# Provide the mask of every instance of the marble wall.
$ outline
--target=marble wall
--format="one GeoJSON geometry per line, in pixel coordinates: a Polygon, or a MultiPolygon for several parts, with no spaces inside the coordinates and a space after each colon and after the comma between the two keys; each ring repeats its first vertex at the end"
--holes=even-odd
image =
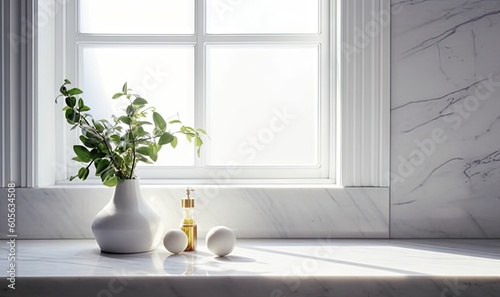
{"type": "Polygon", "coordinates": [[[391,69],[391,237],[428,237],[476,237],[485,238],[500,237],[500,1],[496,0],[393,0],[391,69]]]}
{"type": "MultiPolygon", "coordinates": [[[[194,195],[196,203],[195,216],[198,225],[199,237],[204,237],[210,228],[219,225],[224,225],[233,229],[238,238],[389,238],[389,188],[295,188],[285,189],[271,186],[264,188],[219,186],[196,186],[197,191],[194,195]]],[[[98,186],[75,186],[73,187],[57,187],[16,189],[16,233],[20,238],[29,239],[52,238],[93,238],[91,227],[92,220],[110,199],[114,189],[98,186]]],[[[142,185],[141,191],[144,198],[148,200],[163,219],[165,230],[177,228],[181,221],[180,199],[185,196],[184,186],[154,186],[142,185]]],[[[4,223],[0,223],[0,238],[5,238],[9,231],[7,224],[7,199],[0,199],[0,217],[4,223]]],[[[0,189],[0,197],[7,197],[7,189],[0,189]]]]}

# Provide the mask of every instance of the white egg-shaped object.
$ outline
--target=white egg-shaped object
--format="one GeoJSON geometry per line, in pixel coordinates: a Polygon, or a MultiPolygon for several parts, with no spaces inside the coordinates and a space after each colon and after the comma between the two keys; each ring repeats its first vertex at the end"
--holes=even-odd
{"type": "Polygon", "coordinates": [[[165,234],[163,239],[163,243],[166,249],[170,252],[176,254],[183,252],[186,248],[188,244],[188,238],[187,236],[182,230],[178,229],[174,229],[169,231],[165,234]]]}
{"type": "Polygon", "coordinates": [[[236,237],[232,230],[224,226],[217,226],[210,229],[206,236],[206,244],[209,251],[215,255],[220,256],[225,256],[231,253],[235,246],[236,241],[236,237]]]}

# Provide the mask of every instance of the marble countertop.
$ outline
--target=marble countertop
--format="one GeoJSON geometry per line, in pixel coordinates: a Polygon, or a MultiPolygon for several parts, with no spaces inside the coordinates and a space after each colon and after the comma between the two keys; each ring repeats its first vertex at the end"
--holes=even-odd
{"type": "MultiPolygon", "coordinates": [[[[500,240],[315,240],[289,240],[238,240],[236,249],[228,257],[214,257],[207,251],[203,240],[198,241],[198,251],[173,255],[161,247],[151,253],[122,255],[101,253],[93,240],[16,240],[16,283],[15,296],[200,296],[210,292],[210,296],[417,296],[460,296],[461,292],[468,291],[462,296],[500,296],[500,240]]],[[[14,290],[8,288],[7,274],[9,245],[3,243],[0,276],[1,296],[10,296],[14,290]]]]}

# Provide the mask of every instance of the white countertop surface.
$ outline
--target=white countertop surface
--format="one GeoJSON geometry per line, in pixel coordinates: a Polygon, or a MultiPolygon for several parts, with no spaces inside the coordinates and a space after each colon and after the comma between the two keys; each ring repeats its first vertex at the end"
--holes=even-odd
{"type": "MultiPolygon", "coordinates": [[[[109,296],[103,290],[123,286],[120,296],[135,296],[133,287],[147,284],[148,295],[154,296],[154,292],[161,292],[163,297],[170,289],[173,296],[194,296],[216,285],[221,291],[216,294],[228,294],[246,296],[287,296],[291,294],[297,296],[310,296],[326,291],[331,292],[327,296],[368,296],[392,296],[390,290],[403,290],[396,296],[422,296],[403,289],[418,285],[420,292],[437,292],[437,296],[448,287],[447,283],[462,283],[463,289],[466,285],[470,296],[500,296],[500,240],[324,240],[298,240],[289,239],[285,240],[238,240],[235,250],[228,257],[214,257],[206,249],[204,240],[198,240],[198,251],[172,255],[162,247],[153,252],[138,254],[106,254],[100,252],[94,240],[16,240],[16,294],[25,291],[24,297],[35,293],[47,292],[48,296],[54,296],[48,288],[51,282],[59,284],[57,292],[79,287],[79,295],[72,289],[74,296],[109,296]],[[189,291],[195,284],[200,291],[189,291]],[[345,289],[331,291],[328,287],[345,289]],[[385,293],[373,295],[372,290],[385,293]],[[477,291],[479,287],[488,291],[477,291]],[[251,288],[255,289],[254,293],[249,293],[251,288]],[[256,285],[260,281],[262,286],[256,285]]],[[[8,267],[8,245],[2,244],[1,268],[8,267]]],[[[7,291],[6,269],[0,271],[3,292],[7,291]]]]}

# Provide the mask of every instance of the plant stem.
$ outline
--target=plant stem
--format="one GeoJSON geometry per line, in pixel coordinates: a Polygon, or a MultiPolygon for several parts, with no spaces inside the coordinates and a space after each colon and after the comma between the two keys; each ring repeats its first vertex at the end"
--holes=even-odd
{"type": "MultiPolygon", "coordinates": [[[[129,179],[132,179],[133,175],[136,165],[136,145],[134,139],[132,142],[132,149],[133,157],[129,179]]],[[[134,138],[133,136],[132,127],[133,126],[129,125],[130,129],[130,132],[132,136],[132,140],[134,138]]]]}
{"type": "Polygon", "coordinates": [[[134,140],[134,144],[141,141],[148,140],[152,140],[153,138],[153,140],[159,137],[160,136],[150,136],[150,137],[138,139],[136,140],[134,140]]]}
{"type": "Polygon", "coordinates": [[[94,160],[90,160],[92,161],[85,167],[88,169],[89,169],[89,168],[94,162],[94,160]]]}
{"type": "MultiPolygon", "coordinates": [[[[136,149],[135,138],[133,132],[133,126],[131,122],[129,125],[129,129],[132,140],[132,152],[133,156],[130,174],[128,179],[132,179],[133,175],[136,165],[136,149]]],[[[132,115],[129,117],[135,116],[135,109],[133,109],[134,111],[132,115]]],[[[132,102],[129,98],[129,100],[132,105],[132,102]]]]}

